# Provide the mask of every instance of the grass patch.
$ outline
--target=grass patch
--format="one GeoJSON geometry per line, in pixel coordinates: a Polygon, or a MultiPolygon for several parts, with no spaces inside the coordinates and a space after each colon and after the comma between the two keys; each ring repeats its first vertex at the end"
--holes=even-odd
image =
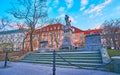
{"type": "MultiPolygon", "coordinates": [[[[16,55],[14,54],[19,53],[19,51],[12,51],[14,52],[9,52],[8,54],[8,58],[11,58],[9,57],[16,55]]],[[[5,52],[0,52],[0,61],[3,61],[5,58],[5,52]]]]}
{"type": "Polygon", "coordinates": [[[110,57],[115,56],[120,56],[120,50],[112,50],[108,49],[107,51],[110,57]]]}
{"type": "MultiPolygon", "coordinates": [[[[120,50],[115,50],[107,49],[108,55],[109,53],[110,58],[114,56],[120,56],[120,50]]],[[[108,71],[113,72],[114,72],[114,69],[113,62],[106,67],[108,70],[108,71]]]]}

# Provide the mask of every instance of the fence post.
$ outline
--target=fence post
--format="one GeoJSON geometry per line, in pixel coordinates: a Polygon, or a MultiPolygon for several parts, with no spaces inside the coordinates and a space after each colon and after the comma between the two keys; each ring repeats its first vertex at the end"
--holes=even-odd
{"type": "Polygon", "coordinates": [[[53,75],[56,75],[56,53],[54,49],[53,54],[53,75]]]}
{"type": "Polygon", "coordinates": [[[7,47],[5,54],[5,60],[4,67],[7,67],[8,55],[8,49],[7,47]]]}

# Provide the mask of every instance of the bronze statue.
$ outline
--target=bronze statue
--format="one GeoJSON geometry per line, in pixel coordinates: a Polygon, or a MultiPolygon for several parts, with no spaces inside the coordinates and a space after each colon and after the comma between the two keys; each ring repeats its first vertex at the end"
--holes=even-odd
{"type": "Polygon", "coordinates": [[[70,19],[69,21],[69,16],[67,15],[65,15],[66,26],[71,26],[70,22],[72,21],[70,19]]]}

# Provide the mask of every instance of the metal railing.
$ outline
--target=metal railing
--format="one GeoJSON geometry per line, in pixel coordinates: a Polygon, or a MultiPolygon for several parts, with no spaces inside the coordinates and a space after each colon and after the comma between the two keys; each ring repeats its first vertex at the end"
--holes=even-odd
{"type": "Polygon", "coordinates": [[[53,54],[53,75],[56,75],[56,55],[62,59],[63,59],[63,61],[68,63],[69,65],[74,66],[77,68],[81,69],[94,70],[98,70],[98,68],[104,68],[112,63],[112,61],[111,61],[108,63],[98,66],[91,68],[84,67],[73,64],[69,61],[67,60],[59,54],[57,54],[57,53],[54,49],[53,54]]]}

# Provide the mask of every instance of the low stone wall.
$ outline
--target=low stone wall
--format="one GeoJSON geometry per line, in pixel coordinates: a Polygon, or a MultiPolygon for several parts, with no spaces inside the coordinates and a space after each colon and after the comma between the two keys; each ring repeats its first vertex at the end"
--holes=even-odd
{"type": "Polygon", "coordinates": [[[101,48],[100,50],[102,58],[103,63],[105,64],[110,62],[111,61],[106,49],[105,48],[101,48]]]}
{"type": "Polygon", "coordinates": [[[120,56],[115,56],[111,58],[113,60],[114,72],[119,73],[120,73],[120,56]]]}

